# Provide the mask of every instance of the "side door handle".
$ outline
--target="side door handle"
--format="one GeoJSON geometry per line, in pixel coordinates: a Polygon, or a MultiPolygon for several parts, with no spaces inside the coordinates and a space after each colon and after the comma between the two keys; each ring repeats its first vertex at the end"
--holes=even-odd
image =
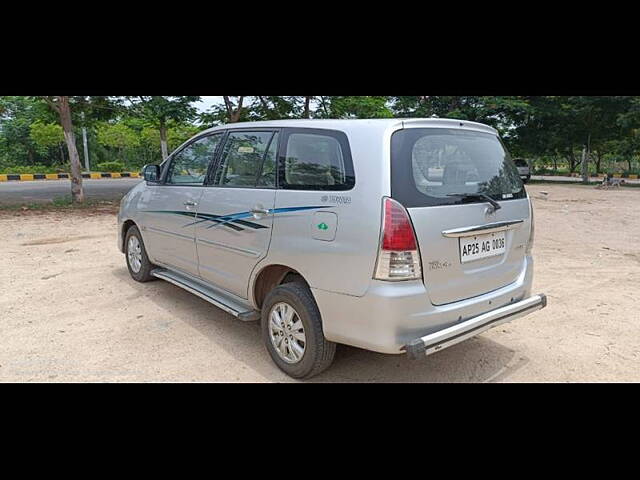
{"type": "Polygon", "coordinates": [[[184,201],[184,205],[188,207],[193,207],[198,205],[197,202],[189,201],[185,202],[184,201]]]}
{"type": "Polygon", "coordinates": [[[255,207],[251,210],[251,213],[263,215],[267,215],[271,212],[267,209],[255,207]]]}

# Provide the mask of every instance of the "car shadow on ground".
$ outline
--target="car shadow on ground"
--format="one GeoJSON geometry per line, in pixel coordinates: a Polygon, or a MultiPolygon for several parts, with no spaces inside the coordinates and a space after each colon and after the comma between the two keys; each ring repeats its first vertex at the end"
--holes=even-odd
{"type": "MultiPolygon", "coordinates": [[[[510,349],[481,335],[456,345],[434,355],[416,360],[411,360],[405,355],[386,355],[338,344],[335,360],[330,368],[310,381],[322,383],[337,382],[491,382],[508,380],[509,376],[529,361],[510,349]]],[[[137,291],[130,299],[145,296],[174,319],[185,323],[205,337],[213,344],[212,348],[223,350],[243,365],[268,381],[280,382],[293,381],[274,365],[262,342],[259,322],[242,322],[218,308],[172,284],[160,280],[142,284],[132,281],[126,268],[120,267],[113,271],[114,276],[127,284],[126,288],[137,291]]],[[[212,371],[210,381],[220,381],[212,371]]]]}

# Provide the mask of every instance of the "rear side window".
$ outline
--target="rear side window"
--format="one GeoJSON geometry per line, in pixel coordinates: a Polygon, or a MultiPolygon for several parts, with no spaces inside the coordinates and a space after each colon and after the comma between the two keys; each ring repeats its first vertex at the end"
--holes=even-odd
{"type": "Polygon", "coordinates": [[[347,138],[344,133],[336,131],[308,129],[291,129],[285,133],[283,153],[280,159],[280,187],[285,189],[302,190],[348,190],[354,187],[355,181],[352,159],[347,138]]]}
{"type": "Polygon", "coordinates": [[[253,188],[257,185],[263,187],[275,187],[275,174],[273,166],[277,144],[277,133],[269,131],[255,132],[231,132],[226,140],[220,163],[217,169],[213,184],[219,186],[253,188]],[[263,175],[263,164],[266,160],[267,167],[263,175]]]}
{"type": "Polygon", "coordinates": [[[500,201],[510,199],[527,197],[517,169],[502,143],[495,134],[466,130],[426,128],[423,129],[405,129],[394,133],[392,137],[392,196],[406,207],[413,207],[447,205],[468,202],[469,198],[463,196],[481,193],[500,201]]]}

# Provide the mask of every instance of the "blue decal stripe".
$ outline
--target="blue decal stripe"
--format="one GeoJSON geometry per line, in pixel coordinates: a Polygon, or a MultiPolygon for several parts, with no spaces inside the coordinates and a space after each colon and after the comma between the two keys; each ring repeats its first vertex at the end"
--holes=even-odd
{"type": "MultiPolygon", "coordinates": [[[[234,223],[247,227],[255,229],[265,229],[269,227],[256,223],[247,221],[243,219],[254,217],[252,212],[243,212],[227,215],[219,215],[187,212],[183,211],[146,211],[150,213],[175,214],[194,218],[196,221],[184,225],[183,228],[206,222],[213,222],[207,228],[214,228],[224,226],[231,228],[236,231],[243,231],[244,229],[234,223]]],[[[268,210],[269,214],[287,213],[317,209],[334,208],[331,206],[306,206],[304,207],[289,207],[273,209],[268,210]]]]}
{"type": "Polygon", "coordinates": [[[317,209],[328,208],[332,208],[332,206],[310,206],[306,207],[293,207],[281,208],[270,210],[270,213],[286,213],[291,212],[308,210],[317,209]]]}

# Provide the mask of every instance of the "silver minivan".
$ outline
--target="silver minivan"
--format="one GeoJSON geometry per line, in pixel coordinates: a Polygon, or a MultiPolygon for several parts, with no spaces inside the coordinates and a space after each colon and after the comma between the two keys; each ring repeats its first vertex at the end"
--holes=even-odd
{"type": "Polygon", "coordinates": [[[372,120],[288,120],[225,125],[202,132],[178,148],[162,164],[144,167],[144,180],[123,198],[118,217],[118,247],[125,255],[131,277],[140,282],[161,278],[197,295],[243,321],[260,321],[264,343],[275,364],[293,378],[310,378],[330,366],[338,343],[389,354],[429,355],[494,327],[547,306],[545,294],[532,294],[534,227],[532,205],[516,168],[494,128],[477,123],[447,119],[380,119],[372,120]]]}

